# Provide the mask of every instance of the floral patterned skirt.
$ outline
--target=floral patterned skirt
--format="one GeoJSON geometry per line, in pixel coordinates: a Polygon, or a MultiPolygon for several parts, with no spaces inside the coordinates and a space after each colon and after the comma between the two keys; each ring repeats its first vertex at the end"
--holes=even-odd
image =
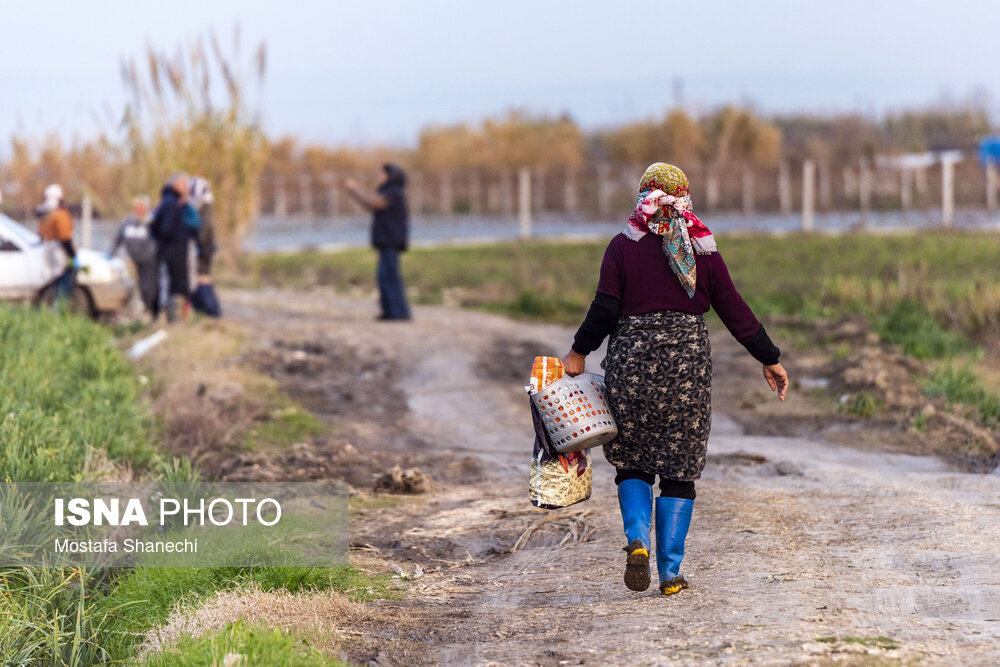
{"type": "Polygon", "coordinates": [[[703,316],[673,311],[661,311],[648,314],[621,316],[609,340],[607,354],[603,364],[610,405],[619,429],[618,437],[603,447],[606,459],[618,469],[634,469],[673,480],[686,481],[698,479],[704,467],[711,422],[711,389],[712,361],[709,337],[703,316]]]}

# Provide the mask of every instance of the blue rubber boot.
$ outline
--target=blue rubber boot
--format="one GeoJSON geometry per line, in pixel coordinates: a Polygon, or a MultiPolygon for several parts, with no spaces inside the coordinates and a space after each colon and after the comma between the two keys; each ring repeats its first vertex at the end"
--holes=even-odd
{"type": "Polygon", "coordinates": [[[649,552],[650,546],[650,527],[652,511],[652,492],[651,485],[639,479],[625,479],[618,486],[618,494],[623,521],[624,530],[628,544],[626,548],[627,558],[624,579],[626,585],[630,590],[641,591],[648,589],[650,582],[649,552]]]}
{"type": "Polygon", "coordinates": [[[661,594],[668,595],[689,587],[688,583],[680,573],[680,565],[683,558],[685,541],[689,529],[694,500],[671,497],[656,497],[656,557],[661,594]]]}

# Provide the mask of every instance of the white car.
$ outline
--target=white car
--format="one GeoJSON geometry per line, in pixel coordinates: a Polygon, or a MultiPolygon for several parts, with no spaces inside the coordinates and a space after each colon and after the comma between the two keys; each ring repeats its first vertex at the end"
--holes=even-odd
{"type": "MultiPolygon", "coordinates": [[[[14,301],[34,303],[51,303],[55,296],[54,282],[61,273],[65,260],[53,259],[53,253],[63,254],[42,241],[39,236],[5,215],[0,214],[0,301],[14,301]]],[[[80,266],[71,303],[73,309],[94,316],[123,309],[130,299],[135,286],[124,262],[118,258],[112,258],[93,250],[81,248],[76,251],[80,266]]]]}

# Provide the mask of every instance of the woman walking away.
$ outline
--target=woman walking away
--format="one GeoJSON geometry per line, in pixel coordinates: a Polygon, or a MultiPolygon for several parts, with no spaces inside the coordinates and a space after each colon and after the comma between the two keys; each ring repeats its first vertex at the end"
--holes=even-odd
{"type": "Polygon", "coordinates": [[[371,243],[378,252],[377,281],[380,293],[381,313],[378,320],[409,320],[411,316],[399,264],[399,255],[407,249],[409,230],[407,201],[404,190],[406,181],[405,172],[396,164],[386,163],[379,173],[376,193],[366,194],[353,179],[345,180],[345,187],[354,199],[373,212],[373,222],[371,232],[371,243]]]}
{"type": "Polygon", "coordinates": [[[617,469],[616,482],[627,545],[624,581],[630,590],[645,591],[650,583],[650,527],[653,510],[652,484],[659,475],[660,496],[655,503],[656,560],[661,594],[670,595],[689,586],[679,571],[695,498],[695,483],[704,468],[711,418],[711,349],[703,314],[713,307],[732,335],[763,365],[763,377],[784,401],[789,379],[779,360],[780,352],[737,291],[709,229],[693,214],[687,177],[678,167],[656,162],[642,175],[636,208],[623,231],[610,241],[602,262],[596,295],[564,361],[567,374],[576,375],[584,371],[585,359],[610,334],[604,366],[610,404],[619,426],[619,436],[603,448],[606,458],[617,469]]]}

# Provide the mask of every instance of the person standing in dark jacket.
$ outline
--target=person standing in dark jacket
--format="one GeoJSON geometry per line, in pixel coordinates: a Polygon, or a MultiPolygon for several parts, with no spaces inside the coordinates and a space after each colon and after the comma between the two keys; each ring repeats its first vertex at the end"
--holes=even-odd
{"type": "Polygon", "coordinates": [[[154,214],[150,227],[151,236],[157,241],[159,262],[166,268],[167,284],[167,318],[171,323],[186,314],[188,297],[190,292],[189,261],[189,244],[197,232],[197,226],[189,224],[187,218],[191,215],[186,203],[188,192],[188,180],[186,174],[175,174],[161,190],[161,201],[154,214]]]}
{"type": "Polygon", "coordinates": [[[371,233],[371,243],[378,252],[377,282],[379,287],[382,312],[379,320],[407,320],[411,317],[399,264],[399,254],[408,249],[408,208],[404,190],[406,178],[403,170],[395,164],[386,163],[380,172],[376,191],[373,195],[362,192],[357,182],[349,178],[345,183],[346,189],[360,204],[373,212],[373,221],[371,233]]]}
{"type": "Polygon", "coordinates": [[[150,227],[150,201],[148,196],[138,195],[133,200],[133,213],[121,224],[108,256],[113,256],[123,244],[136,269],[141,299],[154,320],[158,317],[159,309],[159,268],[157,243],[151,236],[150,227]]]}

